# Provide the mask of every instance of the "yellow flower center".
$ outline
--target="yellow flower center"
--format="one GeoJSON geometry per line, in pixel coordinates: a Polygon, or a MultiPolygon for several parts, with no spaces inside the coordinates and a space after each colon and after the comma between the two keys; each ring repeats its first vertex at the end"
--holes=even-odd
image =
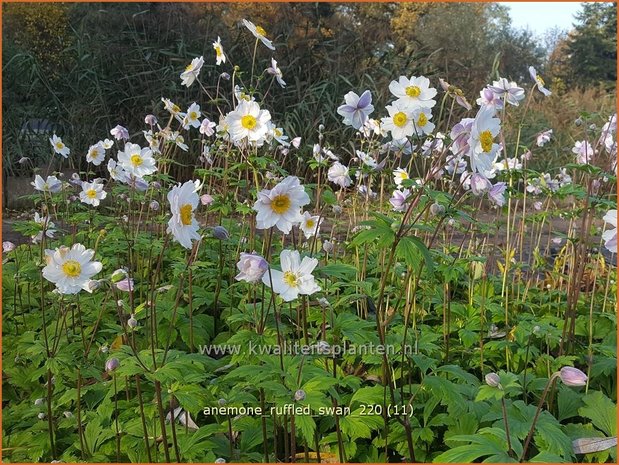
{"type": "Polygon", "coordinates": [[[402,180],[405,180],[409,178],[407,173],[405,172],[401,172],[400,171],[399,176],[402,180]]]}
{"type": "Polygon", "coordinates": [[[306,227],[309,228],[314,228],[315,224],[314,220],[310,219],[306,221],[306,227]]]}
{"type": "Polygon", "coordinates": [[[400,127],[404,127],[407,123],[408,119],[407,115],[403,112],[397,112],[393,117],[393,121],[396,126],[400,127]]]}
{"type": "Polygon", "coordinates": [[[56,147],[58,150],[62,150],[64,148],[64,144],[62,142],[58,142],[56,143],[56,147]]]}
{"type": "Polygon", "coordinates": [[[246,129],[251,130],[257,125],[257,121],[255,117],[251,115],[246,115],[241,118],[241,125],[246,129]]]}
{"type": "Polygon", "coordinates": [[[86,194],[88,198],[92,199],[96,198],[97,193],[95,189],[90,189],[86,191],[86,194]]]}
{"type": "Polygon", "coordinates": [[[94,150],[93,149],[90,153],[90,157],[93,159],[96,159],[98,156],[98,151],[94,150]]]}
{"type": "Polygon", "coordinates": [[[180,211],[181,223],[186,226],[191,224],[192,222],[193,209],[191,204],[186,204],[180,207],[180,211]]]}
{"type": "Polygon", "coordinates": [[[190,113],[190,117],[193,121],[194,120],[198,118],[197,112],[193,111],[190,113]]]}
{"type": "Polygon", "coordinates": [[[62,265],[62,269],[65,274],[69,277],[73,278],[78,277],[81,273],[81,266],[78,261],[72,260],[68,260],[62,265]]]}
{"type": "Polygon", "coordinates": [[[274,212],[280,215],[284,213],[290,208],[291,204],[290,199],[288,195],[283,194],[275,197],[271,202],[271,207],[274,212]]]}
{"type": "Polygon", "coordinates": [[[137,154],[133,154],[130,159],[133,166],[136,167],[140,166],[143,162],[143,160],[141,156],[137,154]]]}
{"type": "Polygon", "coordinates": [[[417,97],[420,95],[421,91],[421,89],[417,86],[407,86],[405,90],[407,96],[412,97],[417,97]]]}
{"type": "Polygon", "coordinates": [[[277,137],[281,137],[283,135],[283,131],[281,129],[277,128],[274,131],[274,135],[277,137]]]}
{"type": "Polygon", "coordinates": [[[542,86],[546,85],[545,84],[545,83],[542,77],[538,75],[536,77],[537,82],[542,86]]]}
{"type": "Polygon", "coordinates": [[[286,271],[285,273],[284,271],[283,279],[286,284],[291,287],[297,287],[298,283],[298,278],[296,274],[292,272],[288,271],[286,271]]]}
{"type": "Polygon", "coordinates": [[[190,64],[186,66],[185,71],[188,72],[192,71],[194,68],[194,67],[192,63],[190,63],[190,64]]]}
{"type": "Polygon", "coordinates": [[[428,120],[425,114],[423,113],[421,113],[418,119],[417,124],[420,127],[422,127],[426,125],[428,121],[428,120]]]}
{"type": "Polygon", "coordinates": [[[485,152],[490,152],[492,148],[493,142],[493,138],[492,134],[489,130],[485,130],[480,134],[479,138],[482,149],[485,152]]]}
{"type": "Polygon", "coordinates": [[[257,24],[256,29],[257,34],[263,37],[265,37],[267,34],[266,30],[260,26],[258,25],[257,24]]]}
{"type": "Polygon", "coordinates": [[[221,47],[217,46],[213,47],[215,48],[216,54],[217,57],[221,57],[223,54],[221,47]]]}

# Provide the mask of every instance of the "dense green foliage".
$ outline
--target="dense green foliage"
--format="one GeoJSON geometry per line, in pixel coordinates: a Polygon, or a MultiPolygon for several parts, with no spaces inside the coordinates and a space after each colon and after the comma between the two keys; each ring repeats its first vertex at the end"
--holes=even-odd
{"type": "Polygon", "coordinates": [[[2,445],[4,462],[456,462],[617,463],[617,335],[617,141],[614,99],[590,89],[543,94],[542,80],[531,79],[527,66],[540,56],[528,33],[508,28],[504,8],[490,4],[432,5],[428,4],[336,5],[315,3],[276,6],[163,4],[14,6],[5,51],[5,91],[15,93],[15,107],[4,100],[9,158],[28,146],[29,161],[12,168],[35,178],[26,199],[35,217],[12,225],[23,237],[22,244],[2,243],[3,377],[2,445]],[[64,143],[39,135],[24,142],[16,123],[33,114],[61,123],[64,143]],[[271,25],[277,48],[271,53],[264,33],[237,22],[250,13],[271,25]],[[471,103],[488,82],[496,81],[487,104],[467,106],[457,100],[466,91],[471,103]],[[344,115],[368,113],[371,89],[374,117],[358,127],[344,115]],[[227,62],[218,67],[212,41],[221,36],[227,62]],[[463,89],[437,84],[440,75],[463,89]],[[368,29],[388,32],[388,37],[366,33],[368,29]],[[436,32],[449,22],[455,31],[436,32]],[[495,79],[512,75],[519,83],[495,79]],[[53,28],[61,20],[71,27],[53,28]]]}

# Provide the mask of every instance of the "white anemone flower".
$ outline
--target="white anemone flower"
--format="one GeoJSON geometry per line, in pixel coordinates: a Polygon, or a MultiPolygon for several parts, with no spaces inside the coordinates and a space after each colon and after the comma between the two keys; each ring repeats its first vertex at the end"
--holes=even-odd
{"type": "Polygon", "coordinates": [[[393,171],[393,177],[395,184],[399,187],[402,185],[403,181],[409,179],[409,175],[408,175],[407,171],[401,168],[397,168],[397,169],[393,171]]]}
{"type": "Polygon", "coordinates": [[[255,143],[265,138],[268,130],[267,122],[271,120],[271,116],[269,110],[261,110],[258,102],[241,100],[235,110],[229,113],[226,118],[228,129],[231,139],[235,142],[241,142],[245,140],[255,143]]]}
{"type": "Polygon", "coordinates": [[[40,226],[41,230],[35,235],[30,237],[34,243],[39,243],[43,238],[43,234],[49,238],[53,238],[56,232],[55,225],[51,220],[49,216],[42,216],[37,212],[35,212],[33,221],[40,226]]]}
{"type": "Polygon", "coordinates": [[[435,128],[435,125],[429,121],[432,117],[431,109],[427,108],[418,108],[414,110],[412,114],[417,135],[424,135],[431,134],[435,128]]]}
{"type": "Polygon", "coordinates": [[[268,48],[272,50],[276,50],[271,41],[266,37],[267,33],[264,28],[249,21],[244,18],[242,21],[245,27],[259,40],[268,48]]]}
{"type": "Polygon", "coordinates": [[[274,187],[272,190],[263,190],[258,193],[258,199],[252,208],[257,212],[256,219],[257,229],[267,229],[275,226],[285,234],[289,233],[293,225],[298,223],[302,220],[301,208],[309,203],[310,199],[304,188],[297,177],[293,176],[288,176],[274,187]]]}
{"type": "Polygon", "coordinates": [[[149,148],[141,148],[139,145],[127,142],[123,151],[118,152],[118,162],[127,173],[134,175],[137,177],[142,177],[154,173],[157,169],[155,161],[152,155],[152,150],[149,148]]]}
{"type": "Polygon", "coordinates": [[[213,42],[213,49],[215,50],[216,56],[216,65],[221,65],[221,64],[226,62],[226,57],[224,53],[223,46],[222,46],[220,37],[218,35],[217,41],[213,42]]]}
{"type": "Polygon", "coordinates": [[[504,78],[499,78],[499,81],[493,81],[493,85],[488,87],[497,96],[506,100],[510,104],[515,106],[519,106],[519,101],[525,98],[525,93],[524,89],[518,86],[515,82],[511,81],[511,82],[504,78]]]}
{"type": "Polygon", "coordinates": [[[101,200],[106,198],[107,194],[104,190],[103,184],[99,183],[98,180],[94,180],[92,183],[84,182],[82,184],[82,190],[80,193],[80,201],[87,204],[91,205],[95,207],[99,205],[101,200]]]}
{"type": "Polygon", "coordinates": [[[267,124],[268,126],[267,136],[267,140],[270,144],[273,139],[286,148],[290,146],[290,144],[288,141],[288,136],[285,135],[283,129],[275,126],[270,120],[267,124]]]}
{"type": "Polygon", "coordinates": [[[603,233],[602,237],[605,242],[604,246],[612,253],[617,253],[617,210],[613,209],[608,211],[603,218],[604,221],[614,227],[614,229],[609,229],[603,233]]]}
{"type": "Polygon", "coordinates": [[[279,85],[283,88],[285,88],[286,84],[286,83],[283,79],[283,75],[281,69],[278,67],[277,62],[274,58],[271,58],[271,66],[266,70],[268,74],[269,74],[275,77],[279,85]]]}
{"type": "Polygon", "coordinates": [[[435,88],[430,87],[430,80],[423,76],[417,77],[413,76],[409,79],[404,76],[400,76],[398,81],[392,81],[389,86],[389,89],[394,96],[398,98],[398,101],[410,110],[418,108],[431,108],[435,106],[436,101],[432,99],[436,96],[437,92],[435,88]]]}
{"type": "Polygon", "coordinates": [[[183,119],[182,124],[183,128],[187,130],[191,127],[199,128],[201,123],[199,119],[201,116],[200,106],[194,102],[189,107],[186,114],[183,119]]]}
{"type": "Polygon", "coordinates": [[[177,118],[180,113],[181,115],[181,108],[176,104],[169,99],[165,98],[161,99],[164,105],[164,109],[177,118]]]}
{"type": "Polygon", "coordinates": [[[114,144],[114,141],[110,139],[107,138],[103,140],[98,143],[101,143],[105,150],[108,150],[112,148],[114,144]]]}
{"type": "Polygon", "coordinates": [[[572,152],[577,155],[577,163],[582,164],[587,164],[591,162],[594,155],[595,155],[595,151],[591,144],[585,140],[580,141],[576,141],[574,147],[572,148],[572,152]]]}
{"type": "Polygon", "coordinates": [[[181,79],[181,84],[188,87],[192,85],[197,78],[204,63],[204,60],[202,56],[198,58],[194,58],[191,62],[180,75],[181,79]]]}
{"type": "Polygon", "coordinates": [[[212,136],[215,133],[216,123],[212,122],[207,118],[204,118],[201,123],[199,130],[200,133],[208,137],[212,136]]]}
{"type": "Polygon", "coordinates": [[[87,286],[91,278],[102,270],[102,262],[92,261],[95,251],[90,249],[86,249],[82,244],[75,244],[70,248],[63,246],[54,250],[45,249],[45,255],[46,265],[43,269],[43,277],[56,285],[57,290],[62,294],[76,294],[87,286]]]}
{"type": "Polygon", "coordinates": [[[318,260],[314,258],[304,257],[301,262],[299,251],[283,250],[280,255],[280,262],[282,271],[272,269],[263,275],[262,280],[264,284],[268,286],[286,302],[294,300],[300,295],[310,295],[321,290],[316,283],[311,273],[318,264],[318,260]]]}
{"type": "Polygon", "coordinates": [[[102,142],[98,142],[98,143],[90,146],[87,153],[86,158],[87,162],[92,164],[98,166],[102,163],[105,158],[105,148],[102,142]]]}
{"type": "Polygon", "coordinates": [[[382,118],[382,125],[383,129],[390,131],[393,139],[395,140],[399,140],[415,134],[415,119],[411,109],[404,103],[398,100],[391,105],[386,106],[389,116],[382,118]]]}
{"type": "Polygon", "coordinates": [[[552,135],[554,130],[550,129],[549,130],[543,131],[537,135],[536,140],[536,145],[540,147],[542,147],[551,140],[552,135]]]}
{"type": "Polygon", "coordinates": [[[328,171],[328,180],[338,185],[342,188],[347,188],[352,184],[352,180],[349,175],[349,171],[348,167],[342,164],[338,160],[331,165],[328,171]]]}
{"type": "Polygon", "coordinates": [[[549,96],[553,93],[545,87],[545,83],[542,77],[537,73],[536,69],[532,66],[529,67],[529,72],[531,77],[539,91],[546,96],[549,96]]]}
{"type": "Polygon", "coordinates": [[[110,158],[108,161],[107,168],[112,178],[113,179],[120,182],[126,182],[127,174],[120,164],[119,164],[114,160],[110,158]]]}
{"type": "Polygon", "coordinates": [[[52,138],[49,139],[50,142],[55,152],[56,153],[64,157],[64,158],[68,158],[68,157],[70,153],[70,149],[63,143],[62,139],[55,134],[53,134],[52,138]]]}
{"type": "Polygon", "coordinates": [[[360,96],[351,91],[344,96],[345,104],[338,107],[336,112],[343,117],[343,123],[351,126],[358,130],[367,122],[370,114],[374,111],[374,107],[372,104],[372,96],[370,90],[365,90],[360,96]]]}
{"type": "Polygon", "coordinates": [[[192,249],[192,239],[197,241],[201,238],[198,233],[199,225],[195,217],[194,212],[199,203],[199,197],[196,191],[201,185],[196,181],[187,181],[181,186],[180,184],[172,188],[167,196],[171,211],[172,217],[168,223],[167,232],[173,234],[175,240],[179,242],[182,246],[188,249],[192,249]]]}
{"type": "Polygon", "coordinates": [[[62,187],[62,182],[55,176],[49,176],[44,180],[41,176],[37,174],[35,178],[34,182],[31,182],[35,189],[44,192],[52,193],[56,193],[60,191],[62,187]]]}
{"type": "Polygon", "coordinates": [[[308,239],[316,235],[316,237],[319,233],[321,219],[319,215],[311,215],[308,211],[304,212],[299,228],[303,231],[306,239],[308,239]]]}
{"type": "Polygon", "coordinates": [[[472,170],[487,176],[493,171],[495,162],[499,148],[498,144],[494,143],[494,138],[500,133],[500,120],[494,116],[494,108],[487,106],[482,106],[478,112],[472,126],[468,144],[470,148],[469,152],[472,170]]]}

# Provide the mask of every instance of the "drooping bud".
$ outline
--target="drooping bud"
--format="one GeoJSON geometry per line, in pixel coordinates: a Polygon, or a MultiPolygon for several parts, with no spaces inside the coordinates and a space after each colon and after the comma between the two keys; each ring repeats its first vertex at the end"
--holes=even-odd
{"type": "Polygon", "coordinates": [[[565,385],[570,386],[585,386],[587,382],[588,377],[585,373],[578,369],[573,367],[562,367],[559,373],[559,376],[561,380],[565,385]]]}
{"type": "Polygon", "coordinates": [[[492,372],[485,375],[485,380],[487,385],[493,387],[499,387],[501,386],[500,382],[500,378],[498,374],[492,372]]]}
{"type": "Polygon", "coordinates": [[[116,358],[112,358],[107,361],[105,365],[105,369],[107,373],[111,373],[117,369],[120,363],[118,359],[116,358]]]}

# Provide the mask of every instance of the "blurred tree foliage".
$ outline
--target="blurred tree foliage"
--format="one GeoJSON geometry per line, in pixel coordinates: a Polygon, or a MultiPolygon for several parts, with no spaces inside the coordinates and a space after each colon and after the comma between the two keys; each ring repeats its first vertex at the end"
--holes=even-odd
{"type": "MultiPolygon", "coordinates": [[[[485,84],[501,75],[522,82],[529,79],[527,69],[530,64],[543,69],[548,50],[527,31],[512,28],[506,7],[491,3],[412,3],[221,3],[124,3],[6,4],[4,13],[3,134],[5,167],[11,167],[22,155],[32,156],[34,149],[19,130],[27,119],[44,118],[59,124],[71,150],[76,168],[84,167],[84,155],[89,145],[109,135],[109,129],[119,123],[136,132],[142,128],[145,113],[162,113],[161,97],[169,97],[184,106],[199,97],[196,89],[181,87],[179,74],[192,57],[205,55],[201,79],[208,86],[215,86],[222,71],[231,72],[234,64],[247,73],[251,68],[254,39],[239,21],[244,17],[262,26],[278,48],[273,52],[258,46],[257,73],[266,68],[272,55],[278,60],[288,87],[271,89],[266,104],[291,136],[301,136],[309,143],[314,141],[319,124],[327,126],[327,139],[333,146],[346,145],[347,132],[342,131],[335,110],[349,90],[371,89],[377,109],[389,102],[388,82],[401,75],[427,75],[437,87],[439,76],[462,88],[472,102],[485,84]],[[212,43],[219,35],[232,62],[220,67],[215,66],[212,43]]],[[[572,35],[549,69],[563,73],[574,64],[565,60],[566,50],[576,50],[572,35]]],[[[178,165],[187,165],[188,173],[197,157],[198,144],[194,142],[188,154],[179,154],[178,165]]],[[[209,117],[217,115],[213,101],[198,101],[209,117]]],[[[589,68],[592,77],[603,65],[598,64],[589,68]]],[[[232,83],[221,81],[224,88],[232,83]]]]}
{"type": "Polygon", "coordinates": [[[580,86],[595,84],[614,84],[617,78],[616,68],[617,64],[617,3],[599,3],[589,2],[583,4],[583,10],[577,15],[574,29],[568,38],[565,51],[570,65],[567,69],[566,76],[568,82],[580,86]]]}

